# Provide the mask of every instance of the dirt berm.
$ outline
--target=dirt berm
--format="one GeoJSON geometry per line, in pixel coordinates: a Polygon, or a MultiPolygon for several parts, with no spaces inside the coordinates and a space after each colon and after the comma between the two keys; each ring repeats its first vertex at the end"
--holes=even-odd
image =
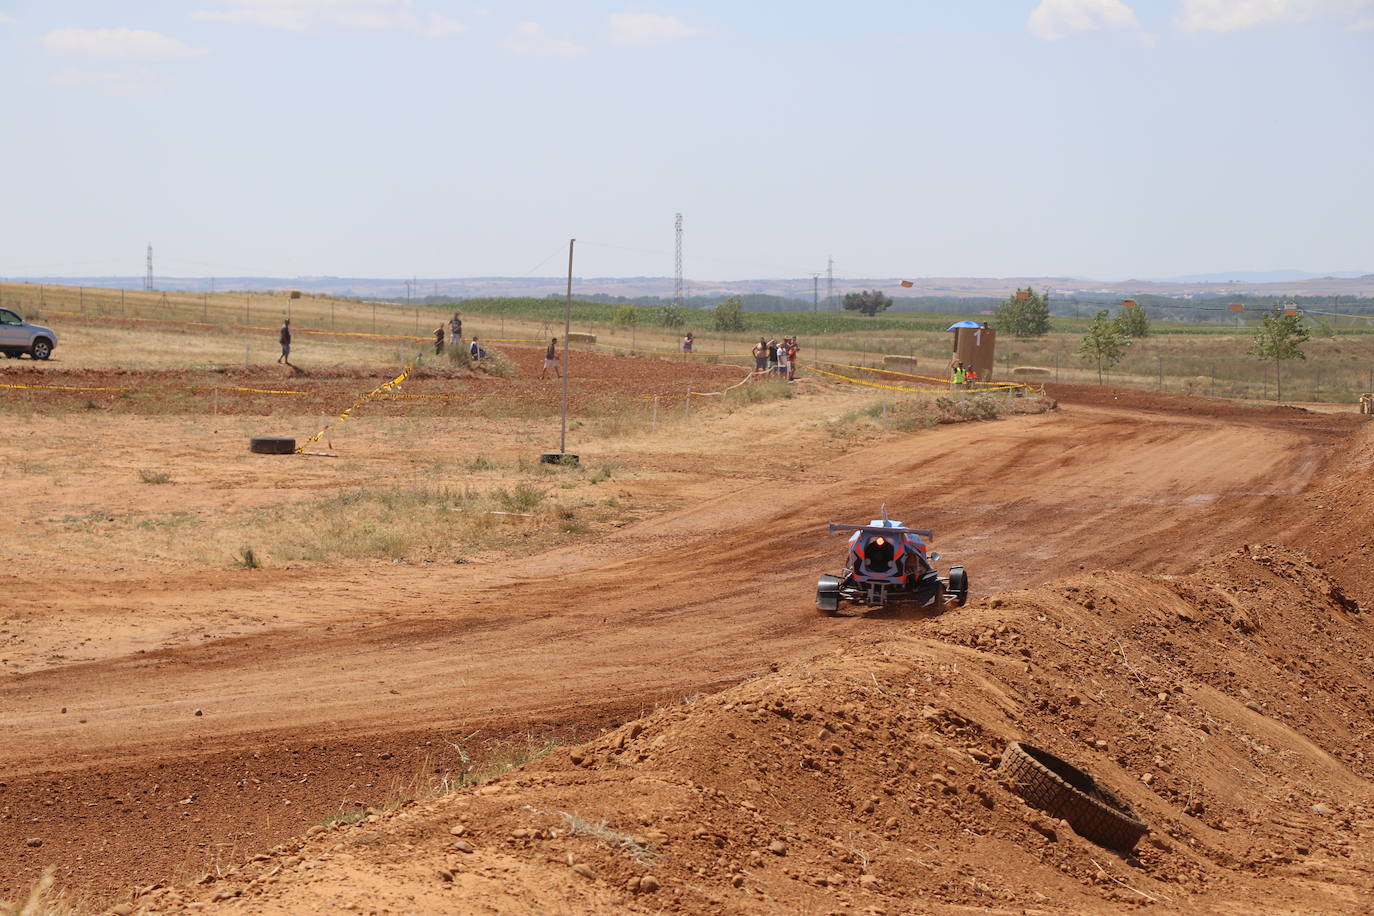
{"type": "Polygon", "coordinates": [[[1289,548],[1250,545],[1183,577],[1092,572],[952,611],[939,619],[893,625],[810,662],[780,668],[722,693],[659,709],[588,744],[561,750],[483,786],[417,802],[355,824],[313,827],[310,834],[203,883],[145,891],[136,901],[139,911],[181,910],[194,902],[258,913],[409,912],[578,913],[1078,912],[1367,913],[1374,876],[1374,800],[1369,753],[1374,677],[1369,615],[1309,558],[1289,548]],[[1151,828],[1129,856],[1107,851],[1025,804],[999,781],[996,763],[1010,740],[1027,741],[1080,766],[1130,804],[1151,828]]]}

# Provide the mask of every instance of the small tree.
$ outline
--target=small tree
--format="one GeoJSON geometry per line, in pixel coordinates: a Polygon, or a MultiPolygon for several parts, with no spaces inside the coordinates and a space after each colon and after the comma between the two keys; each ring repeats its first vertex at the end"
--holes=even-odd
{"type": "Polygon", "coordinates": [[[1150,321],[1142,306],[1138,305],[1128,307],[1123,307],[1116,317],[1119,328],[1124,335],[1130,338],[1144,338],[1148,336],[1150,331],[1150,321]]]}
{"type": "Polygon", "coordinates": [[[740,297],[729,297],[716,305],[714,310],[713,323],[714,331],[743,331],[745,327],[742,303],[740,297]]]}
{"type": "Polygon", "coordinates": [[[1124,334],[1117,322],[1108,318],[1108,311],[1104,309],[1097,312],[1079,348],[1080,357],[1086,361],[1096,361],[1099,378],[1099,385],[1103,384],[1103,372],[1112,368],[1123,358],[1131,344],[1131,339],[1124,334]]]}
{"type": "Polygon", "coordinates": [[[1015,294],[997,308],[994,315],[994,323],[997,328],[1015,337],[1038,337],[1048,335],[1050,328],[1048,294],[1036,294],[1031,286],[1024,289],[1018,288],[1015,294]]]}
{"type": "Polygon", "coordinates": [[[846,310],[857,311],[867,316],[871,317],[889,308],[892,303],[892,299],[879,290],[865,290],[867,291],[845,294],[842,307],[846,310]]]}
{"type": "Polygon", "coordinates": [[[1262,359],[1274,359],[1276,368],[1276,401],[1282,401],[1281,382],[1281,365],[1283,361],[1293,359],[1307,359],[1300,346],[1311,338],[1303,316],[1298,314],[1286,315],[1276,312],[1263,315],[1261,324],[1256,330],[1253,342],[1248,353],[1262,359]]]}
{"type": "Polygon", "coordinates": [[[614,326],[619,327],[634,328],[638,322],[638,311],[635,306],[627,304],[618,308],[614,314],[613,319],[614,326]]]}
{"type": "Polygon", "coordinates": [[[686,324],[686,317],[683,309],[675,305],[670,304],[664,307],[662,311],[662,324],[668,328],[676,328],[681,327],[686,324]]]}

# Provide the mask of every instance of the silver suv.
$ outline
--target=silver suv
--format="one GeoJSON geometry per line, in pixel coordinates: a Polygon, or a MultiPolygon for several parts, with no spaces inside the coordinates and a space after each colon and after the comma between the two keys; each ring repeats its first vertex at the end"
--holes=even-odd
{"type": "Polygon", "coordinates": [[[35,360],[48,360],[57,342],[56,334],[50,329],[27,323],[16,313],[7,309],[0,308],[0,351],[7,357],[16,358],[27,352],[35,360]]]}

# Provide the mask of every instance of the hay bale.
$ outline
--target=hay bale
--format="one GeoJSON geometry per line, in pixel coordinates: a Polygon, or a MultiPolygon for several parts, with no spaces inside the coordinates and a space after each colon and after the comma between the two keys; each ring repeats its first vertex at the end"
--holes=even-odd
{"type": "Polygon", "coordinates": [[[287,290],[287,298],[295,300],[301,298],[301,292],[298,290],[287,290]]]}
{"type": "Polygon", "coordinates": [[[882,368],[900,371],[916,370],[917,366],[917,360],[915,356],[893,355],[885,355],[883,358],[882,368]]]}
{"type": "Polygon", "coordinates": [[[1053,374],[1053,370],[1044,367],[1024,366],[1020,366],[1012,368],[1012,375],[1018,377],[1048,377],[1053,374]]]}
{"type": "Polygon", "coordinates": [[[572,343],[596,344],[597,339],[595,334],[579,332],[570,332],[568,335],[568,341],[572,343]]]}

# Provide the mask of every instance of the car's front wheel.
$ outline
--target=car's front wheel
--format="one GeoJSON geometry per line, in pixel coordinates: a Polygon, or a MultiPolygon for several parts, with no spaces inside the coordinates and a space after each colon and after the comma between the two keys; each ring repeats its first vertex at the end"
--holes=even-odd
{"type": "Polygon", "coordinates": [[[52,346],[51,342],[43,338],[38,338],[31,346],[30,353],[33,359],[38,360],[46,360],[50,358],[52,351],[52,346]]]}

